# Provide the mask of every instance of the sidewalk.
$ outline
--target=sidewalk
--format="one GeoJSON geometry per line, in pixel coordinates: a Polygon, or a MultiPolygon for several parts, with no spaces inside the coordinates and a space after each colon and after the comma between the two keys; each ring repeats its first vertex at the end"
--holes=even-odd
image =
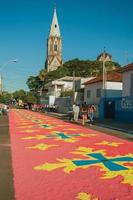
{"type": "Polygon", "coordinates": [[[106,119],[102,120],[97,120],[96,123],[97,126],[101,126],[106,128],[110,128],[116,130],[125,132],[129,134],[132,134],[133,136],[133,124],[130,123],[120,122],[110,119],[106,119]]]}
{"type": "MultiPolygon", "coordinates": [[[[133,139],[132,135],[133,137],[133,124],[129,123],[125,123],[116,121],[111,119],[106,119],[102,120],[96,119],[93,127],[98,126],[96,127],[101,127],[110,129],[126,133],[126,134],[130,134],[130,138],[131,136],[133,139]]],[[[66,114],[57,113],[51,112],[46,113],[49,115],[54,116],[61,119],[68,120],[69,120],[69,116],[70,115],[66,114]]],[[[80,121],[78,122],[81,124],[83,124],[80,121]]],[[[90,127],[87,123],[86,125],[90,127]]],[[[75,123],[74,120],[73,123],[75,123]]]]}
{"type": "Polygon", "coordinates": [[[13,200],[15,199],[14,196],[13,181],[13,177],[11,161],[11,157],[10,140],[9,133],[8,116],[4,115],[3,115],[1,116],[0,117],[0,199],[3,200],[13,200]]]}

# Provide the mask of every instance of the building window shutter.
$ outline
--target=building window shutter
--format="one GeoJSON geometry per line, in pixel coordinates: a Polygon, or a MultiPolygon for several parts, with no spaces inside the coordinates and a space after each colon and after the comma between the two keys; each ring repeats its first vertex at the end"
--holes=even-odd
{"type": "Polygon", "coordinates": [[[89,90],[87,90],[87,98],[90,98],[91,96],[91,91],[89,90]]]}
{"type": "Polygon", "coordinates": [[[50,50],[54,49],[53,48],[53,45],[51,43],[50,45],[50,50]]]}
{"type": "Polygon", "coordinates": [[[96,92],[96,97],[99,98],[101,97],[101,89],[97,89],[96,92]]]}
{"type": "Polygon", "coordinates": [[[55,43],[54,47],[54,51],[57,51],[57,45],[55,43]]]}

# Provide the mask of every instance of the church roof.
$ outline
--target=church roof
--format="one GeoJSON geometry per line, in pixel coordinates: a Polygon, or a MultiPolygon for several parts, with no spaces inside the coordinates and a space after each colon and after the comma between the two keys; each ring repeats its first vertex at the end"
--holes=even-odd
{"type": "Polygon", "coordinates": [[[103,53],[102,53],[97,57],[97,61],[98,60],[105,55],[105,58],[108,57],[111,59],[112,57],[109,53],[105,52],[103,53]]]}
{"type": "Polygon", "coordinates": [[[60,30],[59,26],[56,12],[56,8],[55,7],[54,12],[53,18],[50,31],[49,37],[52,36],[60,37],[60,30]]]}

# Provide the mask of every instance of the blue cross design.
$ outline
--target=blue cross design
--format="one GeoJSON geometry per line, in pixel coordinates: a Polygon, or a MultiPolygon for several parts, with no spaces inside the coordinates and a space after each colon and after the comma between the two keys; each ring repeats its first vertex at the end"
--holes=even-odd
{"type": "Polygon", "coordinates": [[[38,125],[40,126],[47,129],[52,129],[54,127],[52,125],[46,124],[40,124],[42,125],[38,125]]]}
{"type": "Polygon", "coordinates": [[[67,135],[61,132],[57,132],[56,134],[60,137],[62,138],[60,139],[68,139],[73,137],[74,136],[80,136],[80,134],[71,134],[67,135]]]}
{"type": "Polygon", "coordinates": [[[128,170],[128,168],[124,166],[120,165],[114,162],[133,162],[133,158],[131,157],[121,157],[113,158],[109,159],[105,157],[100,153],[90,153],[92,154],[87,154],[87,156],[90,156],[96,159],[94,160],[76,160],[72,161],[75,165],[81,167],[79,166],[84,166],[96,164],[101,163],[107,168],[111,171],[117,171],[124,170],[128,170]]]}
{"type": "Polygon", "coordinates": [[[59,137],[64,140],[67,139],[78,136],[80,136],[80,134],[68,134],[70,135],[65,134],[62,132],[57,132],[56,135],[49,135],[45,136],[48,138],[52,138],[59,137]]]}

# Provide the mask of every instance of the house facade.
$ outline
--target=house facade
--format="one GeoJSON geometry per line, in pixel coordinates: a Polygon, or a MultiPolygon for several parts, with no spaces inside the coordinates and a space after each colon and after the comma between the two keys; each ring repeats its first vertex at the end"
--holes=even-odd
{"type": "Polygon", "coordinates": [[[122,96],[124,97],[125,96],[133,96],[133,63],[130,64],[122,68],[122,74],[123,88],[122,96]]]}
{"type": "Polygon", "coordinates": [[[112,72],[107,75],[107,78],[105,84],[105,88],[103,92],[103,80],[102,76],[100,77],[98,77],[84,83],[85,87],[84,92],[84,101],[88,104],[94,104],[98,105],[101,98],[118,97],[122,96],[122,77],[120,73],[112,72]]]}
{"type": "Polygon", "coordinates": [[[122,95],[122,77],[121,73],[114,72],[110,72],[112,73],[107,74],[107,78],[105,84],[104,90],[103,87],[103,80],[102,76],[97,77],[91,80],[84,83],[85,87],[84,92],[84,101],[89,105],[93,104],[97,107],[97,111],[96,115],[98,118],[100,114],[99,111],[99,107],[101,100],[101,99],[105,99],[117,97],[121,97],[122,95]]]}
{"type": "Polygon", "coordinates": [[[123,85],[122,92],[122,96],[118,98],[119,97],[104,99],[103,98],[100,102],[100,118],[102,119],[106,118],[110,118],[114,119],[118,121],[127,122],[133,123],[133,63],[130,64],[121,68],[120,71],[122,74],[122,79],[123,85]]]}

